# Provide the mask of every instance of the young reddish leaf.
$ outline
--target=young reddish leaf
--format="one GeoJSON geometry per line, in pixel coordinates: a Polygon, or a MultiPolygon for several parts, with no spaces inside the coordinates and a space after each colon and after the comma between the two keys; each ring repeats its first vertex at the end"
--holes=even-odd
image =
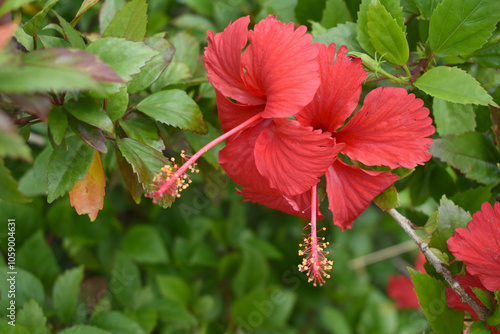
{"type": "Polygon", "coordinates": [[[13,34],[16,30],[18,26],[15,22],[11,22],[0,26],[0,50],[2,50],[8,43],[10,41],[13,34]]]}
{"type": "Polygon", "coordinates": [[[71,191],[69,191],[70,202],[79,215],[88,214],[91,221],[95,220],[99,211],[103,208],[103,204],[105,192],[105,187],[106,181],[100,153],[95,150],[93,160],[83,180],[77,182],[71,191]]]}
{"type": "Polygon", "coordinates": [[[123,80],[112,70],[108,64],[100,60],[99,57],[92,53],[80,50],[57,48],[39,50],[26,54],[24,58],[24,64],[40,67],[45,67],[62,69],[68,71],[81,73],[91,77],[96,81],[107,82],[123,82],[123,80]]]}

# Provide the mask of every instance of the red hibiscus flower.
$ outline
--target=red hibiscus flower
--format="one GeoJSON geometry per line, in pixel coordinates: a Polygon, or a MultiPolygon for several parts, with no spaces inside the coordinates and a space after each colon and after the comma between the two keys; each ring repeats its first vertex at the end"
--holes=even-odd
{"type": "MultiPolygon", "coordinates": [[[[391,298],[396,299],[396,304],[399,309],[420,309],[418,298],[415,292],[413,283],[410,277],[403,275],[391,275],[389,278],[387,290],[387,295],[391,298]]],[[[425,262],[425,258],[424,254],[420,252],[415,262],[415,270],[425,273],[425,268],[424,270],[423,263],[425,262]]]]}
{"type": "MultiPolygon", "coordinates": [[[[485,286],[482,284],[481,280],[474,276],[469,273],[468,272],[465,276],[461,275],[453,277],[457,280],[468,295],[481,305],[485,306],[484,305],[475,294],[471,288],[479,288],[483,290],[486,290],[485,286]]],[[[468,312],[474,319],[475,321],[480,320],[478,316],[471,306],[462,302],[458,294],[451,288],[446,289],[447,302],[449,307],[468,312]]],[[[499,332],[493,327],[486,325],[492,329],[492,334],[499,334],[499,332]]],[[[495,299],[490,296],[493,304],[494,306],[496,303],[495,299]]]]}
{"type": "Polygon", "coordinates": [[[457,228],[454,235],[447,241],[448,247],[455,257],[463,261],[466,265],[469,273],[479,278],[486,289],[491,291],[500,290],[500,203],[496,202],[493,209],[489,203],[486,202],[482,204],[481,211],[477,212],[473,215],[472,220],[467,226],[467,229],[463,228],[457,228]]]}
{"type": "MultiPolygon", "coordinates": [[[[346,56],[347,48],[343,45],[336,54],[335,43],[328,46],[316,44],[319,51],[319,62],[321,77],[321,84],[312,101],[295,116],[300,125],[332,136],[337,152],[368,166],[383,165],[393,168],[400,167],[411,168],[430,159],[431,154],[427,151],[433,139],[426,138],[435,132],[427,107],[423,107],[423,101],[401,88],[387,87],[375,89],[366,96],[362,108],[346,123],[348,118],[357,106],[361,90],[361,83],[367,78],[360,59],[346,56]]],[[[365,170],[359,167],[345,163],[343,159],[335,157],[325,173],[329,208],[333,214],[334,223],[344,230],[352,227],[352,222],[363,212],[373,199],[399,178],[390,172],[365,170]]],[[[275,169],[285,174],[288,164],[307,163],[303,160],[298,160],[295,154],[291,160],[282,154],[274,156],[275,169]]],[[[242,191],[242,195],[252,201],[267,205],[267,193],[255,191],[255,187],[251,186],[242,191]]],[[[325,158],[321,163],[329,161],[325,158]]]]}
{"type": "Polygon", "coordinates": [[[256,115],[261,115],[260,119],[227,140],[225,148],[220,152],[219,162],[230,177],[240,186],[248,187],[247,192],[265,196],[268,206],[287,212],[310,217],[310,196],[303,196],[316,184],[332,163],[338,150],[330,133],[302,126],[297,121],[286,118],[296,114],[312,100],[320,82],[317,59],[318,48],[311,44],[312,37],[306,34],[306,27],[302,26],[295,30],[293,24],[284,25],[273,16],[269,16],[254,27],[253,31],[248,31],[249,17],[240,18],[218,35],[209,32],[209,44],[205,52],[205,63],[208,77],[216,90],[218,112],[223,131],[227,132],[256,115]]]}
{"type": "Polygon", "coordinates": [[[224,134],[203,148],[180,167],[175,164],[165,167],[155,179],[148,196],[153,198],[155,202],[169,203],[166,198],[178,197],[180,192],[188,186],[189,178],[185,172],[195,170],[194,161],[206,151],[223,140],[227,140],[227,146],[221,151],[219,162],[233,180],[243,186],[251,186],[270,197],[279,199],[278,209],[285,211],[294,212],[310,205],[310,196],[303,196],[318,182],[338,152],[331,134],[301,126],[298,122],[286,118],[297,113],[311,101],[320,83],[317,60],[318,50],[311,42],[313,37],[308,35],[304,26],[295,29],[293,24],[283,24],[273,16],[269,16],[248,31],[249,17],[240,18],[230,25],[221,33],[208,32],[208,45],[205,50],[204,60],[208,78],[216,90],[218,112],[224,134]],[[282,161],[282,165],[274,166],[275,161],[282,161]],[[287,200],[282,202],[283,195],[287,195],[287,200]]]}

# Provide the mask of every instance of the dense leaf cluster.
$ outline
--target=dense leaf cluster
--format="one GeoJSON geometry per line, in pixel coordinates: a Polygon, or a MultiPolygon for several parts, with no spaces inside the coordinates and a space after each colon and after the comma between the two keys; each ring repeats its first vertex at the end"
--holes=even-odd
{"type": "MultiPolygon", "coordinates": [[[[357,221],[354,230],[343,232],[336,228],[328,237],[334,263],[331,282],[315,290],[297,269],[297,246],[302,238],[304,221],[242,201],[216,162],[220,145],[205,154],[199,162],[200,174],[193,175],[193,185],[172,208],[163,210],[144,197],[157,173],[182,151],[192,153],[220,134],[213,89],[208,82],[202,59],[207,30],[222,31],[230,21],[249,14],[254,23],[272,13],[282,21],[308,25],[317,43],[347,45],[350,54],[361,58],[369,75],[361,96],[378,86],[401,86],[425,101],[437,129],[431,149],[434,159],[413,170],[395,170],[401,179],[375,200],[384,210],[397,207],[420,228],[430,247],[454,274],[464,274],[465,266],[448,251],[446,242],[458,227],[465,227],[484,202],[494,203],[499,190],[500,56],[500,3],[496,0],[314,0],[187,0],[182,2],[157,0],[85,0],[81,2],[10,0],[0,2],[0,213],[0,249],[7,254],[7,219],[16,219],[16,296],[17,316],[16,327],[9,326],[6,316],[8,283],[5,257],[0,257],[0,333],[238,333],[417,333],[421,332],[458,333],[464,328],[464,312],[448,308],[444,292],[448,283],[428,264],[425,273],[411,272],[423,312],[398,310],[385,293],[387,277],[405,269],[417,252],[371,261],[370,253],[406,241],[407,237],[390,218],[371,207],[357,221]]],[[[498,292],[495,306],[478,290],[476,294],[492,312],[487,324],[498,327],[498,292]]],[[[480,320],[472,325],[475,332],[489,331],[480,320]]]]}

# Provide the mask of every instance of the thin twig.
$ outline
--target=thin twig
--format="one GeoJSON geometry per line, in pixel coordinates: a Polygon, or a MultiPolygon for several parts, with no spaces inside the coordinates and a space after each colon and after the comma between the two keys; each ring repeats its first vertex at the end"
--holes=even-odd
{"type": "Polygon", "coordinates": [[[350,269],[357,270],[364,268],[368,265],[382,261],[399,255],[415,249],[417,248],[413,241],[409,240],[402,243],[386,248],[377,251],[366,255],[361,256],[350,261],[349,260],[349,264],[350,269]]]}
{"type": "Polygon", "coordinates": [[[432,252],[428,245],[428,243],[423,241],[416,233],[413,229],[411,221],[409,220],[394,209],[387,211],[397,222],[410,237],[415,242],[426,257],[427,261],[441,274],[450,285],[453,290],[459,295],[463,303],[466,303],[471,306],[481,320],[485,321],[490,312],[487,308],[482,306],[469,296],[460,285],[459,282],[454,279],[451,273],[441,260],[432,252]]]}

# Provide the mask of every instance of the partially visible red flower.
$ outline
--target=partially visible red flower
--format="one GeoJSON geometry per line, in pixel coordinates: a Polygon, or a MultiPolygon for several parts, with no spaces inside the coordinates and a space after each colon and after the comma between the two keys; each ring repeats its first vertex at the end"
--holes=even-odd
{"type": "MultiPolygon", "coordinates": [[[[427,138],[435,132],[427,107],[423,107],[423,101],[401,88],[387,87],[374,89],[365,97],[363,107],[346,122],[358,104],[362,82],[367,78],[360,59],[346,56],[347,48],[343,45],[336,54],[335,43],[327,47],[321,44],[316,44],[319,51],[319,62],[321,77],[321,84],[312,101],[295,116],[298,122],[304,127],[309,127],[324,134],[331,134],[335,143],[336,154],[341,153],[352,159],[368,166],[383,165],[393,168],[399,167],[412,168],[430,159],[431,155],[428,150],[433,139],[427,138]]],[[[373,199],[398,179],[397,175],[384,171],[370,171],[344,162],[340,155],[334,159],[325,171],[329,208],[333,214],[334,223],[344,230],[352,227],[352,222],[363,212],[373,199]]],[[[288,159],[286,155],[272,154],[264,154],[273,162],[275,170],[285,174],[289,165],[296,164],[309,167],[311,163],[307,159],[307,155],[293,155],[288,159]]],[[[245,189],[241,192],[249,200],[267,205],[260,196],[256,196],[259,192],[245,189]]],[[[321,161],[321,170],[328,159],[316,159],[312,162],[321,161]]],[[[255,188],[248,184],[250,190],[255,188]]]]}
{"type": "MultiPolygon", "coordinates": [[[[479,304],[484,306],[481,301],[477,297],[471,288],[479,288],[482,290],[486,290],[485,286],[482,283],[477,277],[468,273],[465,275],[458,275],[454,277],[460,284],[467,294],[472,298],[479,304]]],[[[480,320],[478,316],[475,312],[470,305],[462,302],[458,294],[451,288],[447,288],[446,293],[448,305],[449,307],[468,312],[474,319],[475,321],[480,320]]],[[[500,334],[494,327],[487,326],[492,329],[492,334],[500,334]]],[[[490,296],[490,297],[494,306],[496,302],[494,298],[490,296]]]]}
{"type": "Polygon", "coordinates": [[[457,228],[454,235],[447,241],[448,247],[455,257],[463,261],[466,265],[467,271],[480,279],[485,288],[491,291],[500,290],[500,203],[496,202],[493,209],[489,203],[485,202],[481,206],[482,211],[478,211],[473,215],[472,220],[467,226],[467,229],[463,228],[457,228]]]}
{"type": "MultiPolygon", "coordinates": [[[[402,309],[420,309],[418,298],[414,289],[413,283],[410,277],[403,275],[390,275],[387,288],[387,295],[391,298],[395,299],[397,308],[402,309]]],[[[425,268],[424,270],[423,263],[425,262],[425,258],[424,254],[420,252],[415,262],[415,270],[425,273],[425,268]]]]}

